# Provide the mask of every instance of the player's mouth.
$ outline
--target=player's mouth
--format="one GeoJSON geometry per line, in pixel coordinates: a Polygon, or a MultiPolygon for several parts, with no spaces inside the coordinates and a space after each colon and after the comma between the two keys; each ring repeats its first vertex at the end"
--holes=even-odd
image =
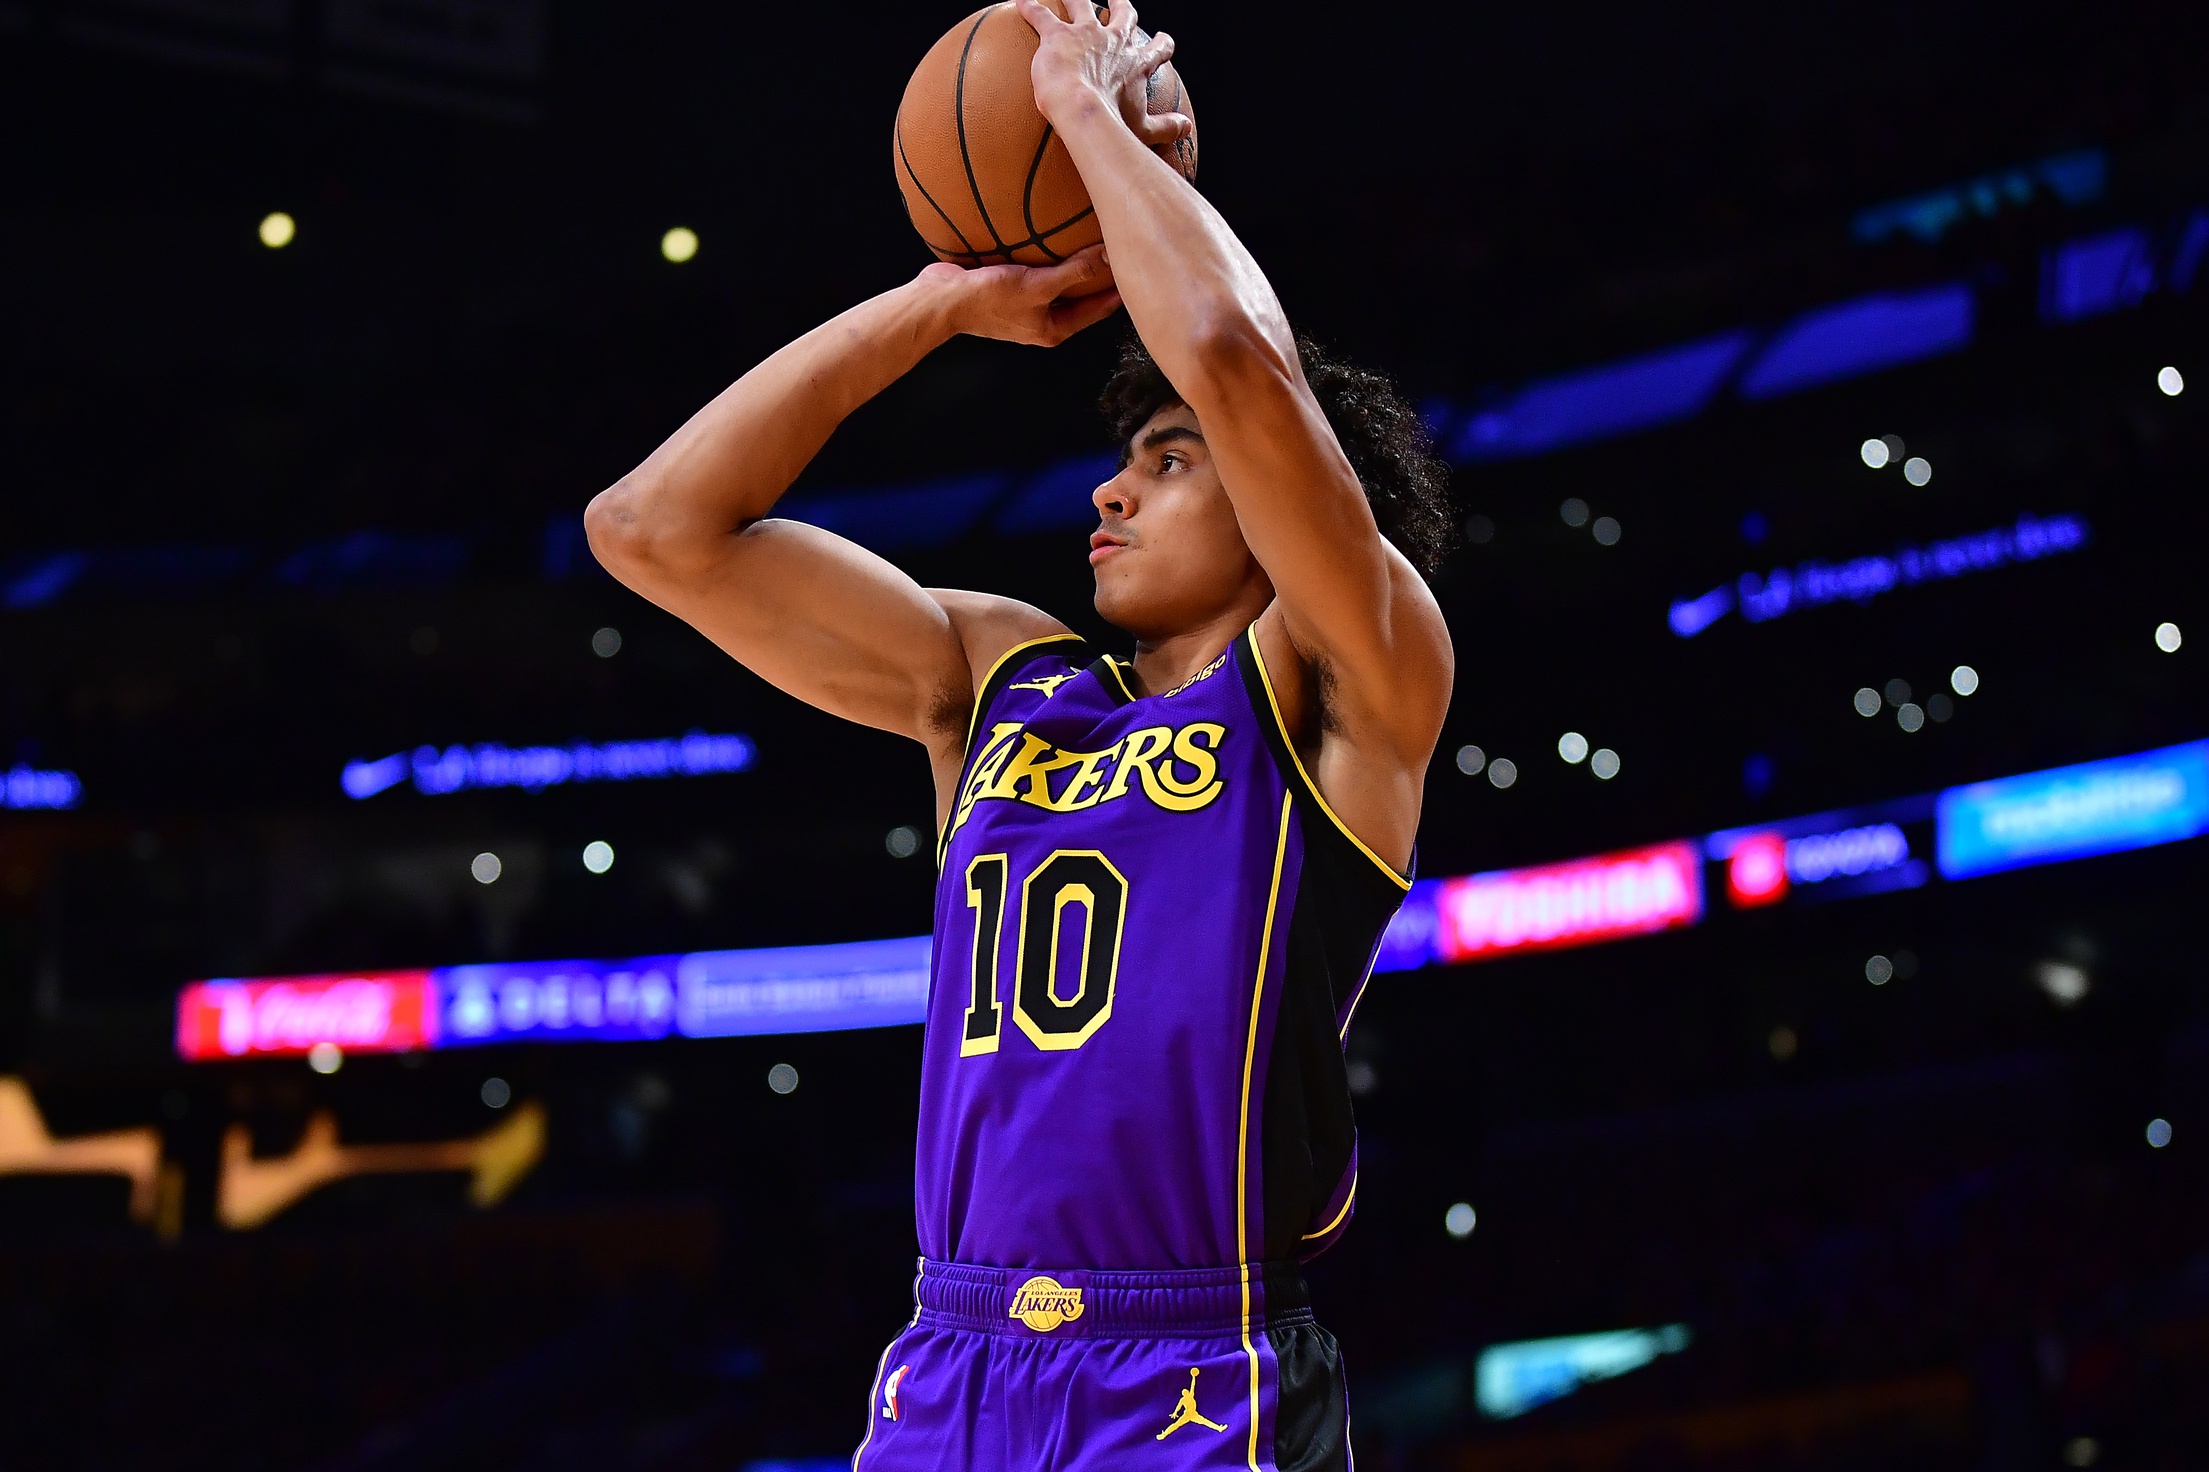
{"type": "Polygon", "coordinates": [[[1101,529],[1091,535],[1089,559],[1092,566],[1099,565],[1113,555],[1125,549],[1130,543],[1101,529]]]}

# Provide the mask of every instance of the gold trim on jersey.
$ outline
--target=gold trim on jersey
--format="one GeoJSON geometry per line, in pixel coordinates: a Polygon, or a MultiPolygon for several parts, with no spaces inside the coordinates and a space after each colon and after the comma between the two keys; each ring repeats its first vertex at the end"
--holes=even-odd
{"type": "MultiPolygon", "coordinates": [[[[976,684],[965,747],[960,770],[962,784],[976,761],[974,740],[992,683],[1011,659],[1025,651],[1049,644],[1065,642],[1083,643],[1081,636],[1068,632],[1024,641],[1008,648],[994,661],[981,681],[976,684]]],[[[949,839],[956,824],[948,819],[939,834],[936,862],[939,871],[944,861],[949,839]]]]}
{"type": "Polygon", "coordinates": [[[1357,1175],[1353,1173],[1350,1189],[1341,1208],[1333,1220],[1316,1232],[1303,1234],[1302,1240],[1309,1241],[1324,1237],[1340,1226],[1350,1212],[1356,1197],[1358,1182],[1357,1175]]]}
{"type": "Polygon", "coordinates": [[[1253,623],[1244,633],[1261,684],[1265,690],[1273,717],[1296,773],[1319,809],[1347,839],[1397,885],[1408,892],[1413,881],[1373,851],[1333,810],[1302,762],[1293,738],[1283,718],[1253,623]]]}
{"type": "Polygon", "coordinates": [[[1249,1364],[1249,1404],[1250,1424],[1247,1459],[1250,1472],[1261,1472],[1258,1460],[1258,1430],[1260,1407],[1260,1363],[1250,1335],[1251,1321],[1250,1257],[1248,1247],[1248,1141],[1252,1079],[1264,990],[1270,961],[1270,943],[1284,867],[1295,794],[1284,791],[1280,825],[1254,983],[1242,1081],[1237,1164],[1237,1249],[1241,1294],[1241,1342],[1249,1364]]]}

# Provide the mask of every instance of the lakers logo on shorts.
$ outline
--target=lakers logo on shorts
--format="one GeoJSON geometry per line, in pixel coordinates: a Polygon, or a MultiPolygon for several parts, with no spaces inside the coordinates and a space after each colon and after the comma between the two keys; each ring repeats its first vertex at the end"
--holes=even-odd
{"type": "Polygon", "coordinates": [[[1008,1316],[1021,1321],[1030,1329],[1040,1333],[1053,1332],[1064,1323],[1079,1319],[1084,1312],[1083,1291],[1080,1287],[1064,1287],[1049,1275],[1036,1275],[1023,1283],[1013,1297],[1008,1316]]]}

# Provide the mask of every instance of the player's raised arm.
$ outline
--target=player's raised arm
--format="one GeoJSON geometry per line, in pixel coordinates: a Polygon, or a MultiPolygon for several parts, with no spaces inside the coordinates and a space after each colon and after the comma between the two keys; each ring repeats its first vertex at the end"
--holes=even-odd
{"type": "Polygon", "coordinates": [[[1118,286],[1146,348],[1197,417],[1248,546],[1275,586],[1279,618],[1293,648],[1325,670],[1331,717],[1339,714],[1422,769],[1447,706],[1453,662],[1440,610],[1413,567],[1383,539],[1354,472],[1303,376],[1293,335],[1270,284],[1219,214],[1152,149],[1190,125],[1177,115],[1145,115],[1145,78],[1173,53],[1171,37],[1142,38],[1127,0],[1115,0],[1104,23],[1079,4],[1068,22],[1035,0],[1019,1],[1042,40],[1033,71],[1038,104],[1065,140],[1098,212],[1118,286]]]}
{"type": "Polygon", "coordinates": [[[1052,346],[1112,312],[1119,303],[1100,253],[1092,250],[1049,269],[1004,266],[971,271],[935,264],[909,283],[856,306],[780,350],[723,392],[588,509],[585,522],[593,551],[619,581],[688,622],[775,686],[831,713],[941,747],[962,742],[977,667],[1018,641],[1059,630],[1057,622],[1022,603],[974,594],[930,593],[887,561],[842,538],[802,523],[767,519],[776,502],[846,417],[951,337],[963,332],[1052,346]]]}

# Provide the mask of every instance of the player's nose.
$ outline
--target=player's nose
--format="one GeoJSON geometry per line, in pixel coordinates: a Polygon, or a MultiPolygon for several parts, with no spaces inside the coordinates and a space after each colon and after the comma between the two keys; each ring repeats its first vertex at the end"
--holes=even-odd
{"type": "Polygon", "coordinates": [[[1097,487],[1092,493],[1092,502],[1103,516],[1124,519],[1133,515],[1135,508],[1135,497],[1122,485],[1125,478],[1124,472],[1097,487]]]}

